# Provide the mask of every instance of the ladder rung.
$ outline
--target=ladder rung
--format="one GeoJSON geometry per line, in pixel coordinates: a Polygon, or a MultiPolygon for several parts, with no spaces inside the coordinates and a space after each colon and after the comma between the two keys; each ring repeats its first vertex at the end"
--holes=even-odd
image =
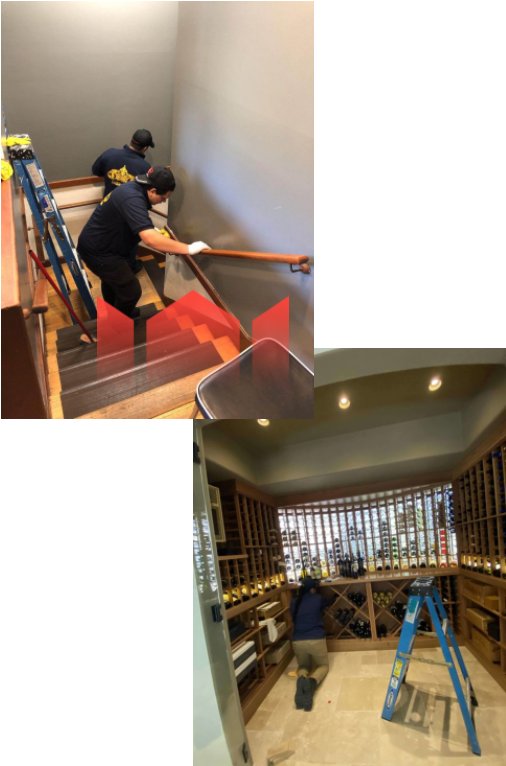
{"type": "Polygon", "coordinates": [[[415,657],[411,655],[405,653],[399,652],[398,656],[404,659],[427,664],[444,666],[447,667],[453,667],[453,663],[449,663],[444,661],[439,661],[426,658],[419,657],[415,657]]]}

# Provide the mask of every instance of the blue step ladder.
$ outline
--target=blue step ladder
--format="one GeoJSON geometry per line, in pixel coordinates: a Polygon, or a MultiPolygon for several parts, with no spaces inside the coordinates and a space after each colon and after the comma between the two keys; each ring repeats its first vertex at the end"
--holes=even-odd
{"type": "Polygon", "coordinates": [[[433,577],[422,577],[415,580],[410,588],[408,601],[384,706],[382,712],[382,718],[391,721],[401,685],[405,680],[410,661],[418,661],[430,664],[443,665],[447,667],[455,690],[474,755],[482,755],[477,737],[474,721],[473,709],[478,703],[452,628],[450,624],[439,593],[435,586],[433,577]],[[425,603],[428,610],[436,633],[419,632],[420,635],[435,635],[439,640],[445,662],[440,662],[428,659],[412,657],[412,653],[421,611],[425,603]],[[466,687],[465,695],[450,649],[450,645],[454,652],[466,687]]]}
{"type": "MultiPolygon", "coordinates": [[[[10,158],[29,205],[47,255],[54,272],[59,287],[66,299],[72,304],[70,294],[71,290],[59,259],[51,234],[53,235],[75,283],[90,319],[96,318],[97,314],[88,278],[64,221],[32,147],[30,136],[24,135],[10,135],[7,140],[10,158]]],[[[71,317],[73,324],[76,321],[71,317]]]]}

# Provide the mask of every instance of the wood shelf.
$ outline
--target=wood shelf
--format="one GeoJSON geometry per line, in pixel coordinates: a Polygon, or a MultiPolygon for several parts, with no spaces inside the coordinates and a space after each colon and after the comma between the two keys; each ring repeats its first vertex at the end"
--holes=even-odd
{"type": "Polygon", "coordinates": [[[278,553],[281,543],[277,510],[257,490],[235,482],[226,482],[215,487],[223,517],[224,533],[222,540],[217,540],[218,557],[223,595],[225,603],[240,599],[239,603],[225,610],[225,616],[229,625],[238,620],[248,629],[232,642],[231,646],[235,651],[244,640],[254,641],[256,662],[250,674],[238,684],[244,719],[248,720],[265,697],[281,674],[293,655],[292,647],[279,663],[273,666],[267,663],[266,658],[269,651],[288,637],[291,626],[290,617],[285,618],[287,623],[275,642],[269,644],[265,638],[266,627],[259,624],[263,619],[256,610],[262,605],[278,601],[282,606],[273,617],[276,621],[288,612],[289,595],[284,572],[278,553]]]}
{"type": "Polygon", "coordinates": [[[466,645],[500,684],[506,689],[506,440],[504,436],[454,480],[456,530],[461,568],[462,628],[466,645]],[[468,605],[496,618],[499,626],[499,641],[476,625],[476,614],[467,616],[468,605]],[[501,575],[494,576],[493,571],[501,575]]]}

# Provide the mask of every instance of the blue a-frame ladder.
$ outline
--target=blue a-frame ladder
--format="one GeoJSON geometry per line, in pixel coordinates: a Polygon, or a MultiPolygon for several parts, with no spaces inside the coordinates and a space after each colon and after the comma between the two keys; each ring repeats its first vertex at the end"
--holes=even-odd
{"type": "MultiPolygon", "coordinates": [[[[477,737],[472,710],[478,703],[452,628],[447,616],[433,577],[417,578],[410,588],[407,606],[381,718],[391,721],[401,684],[405,679],[409,663],[416,660],[433,664],[441,664],[447,667],[455,689],[473,752],[477,755],[482,755],[477,737]],[[421,611],[424,604],[426,605],[442,650],[445,662],[441,662],[413,657],[412,652],[421,611]],[[449,643],[454,652],[466,687],[465,694],[451,653],[449,643]]],[[[428,635],[425,631],[422,635],[428,635]]]]}
{"type": "Polygon", "coordinates": [[[59,287],[66,299],[71,303],[70,288],[51,237],[52,232],[68,267],[90,318],[97,318],[96,307],[91,293],[89,281],[78,254],[52,193],[33,150],[29,136],[25,135],[13,136],[8,136],[9,155],[31,210],[36,225],[55,275],[59,287]]]}

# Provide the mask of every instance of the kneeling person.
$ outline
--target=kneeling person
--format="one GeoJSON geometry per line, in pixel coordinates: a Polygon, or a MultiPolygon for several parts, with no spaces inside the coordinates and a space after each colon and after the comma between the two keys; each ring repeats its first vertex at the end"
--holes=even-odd
{"type": "Polygon", "coordinates": [[[142,288],[132,268],[129,257],[133,247],[141,241],[147,246],[163,252],[194,255],[210,247],[201,240],[190,245],[167,238],[155,229],[148,213],[152,206],[167,200],[176,186],[174,176],[169,169],[159,166],[149,168],[145,175],[139,175],[132,181],[122,185],[106,196],[97,207],[80,234],[77,247],[80,257],[93,273],[101,279],[102,294],[105,301],[123,313],[133,318],[139,315],[139,309],[135,307],[142,294],[142,288]]]}
{"type": "Polygon", "coordinates": [[[302,581],[297,597],[291,604],[291,613],[293,625],[292,645],[298,665],[297,674],[297,685],[295,697],[296,708],[308,711],[312,709],[314,693],[317,687],[323,680],[327,674],[329,665],[323,618],[323,610],[333,599],[325,599],[318,591],[318,582],[309,577],[305,577],[302,581]]]}

